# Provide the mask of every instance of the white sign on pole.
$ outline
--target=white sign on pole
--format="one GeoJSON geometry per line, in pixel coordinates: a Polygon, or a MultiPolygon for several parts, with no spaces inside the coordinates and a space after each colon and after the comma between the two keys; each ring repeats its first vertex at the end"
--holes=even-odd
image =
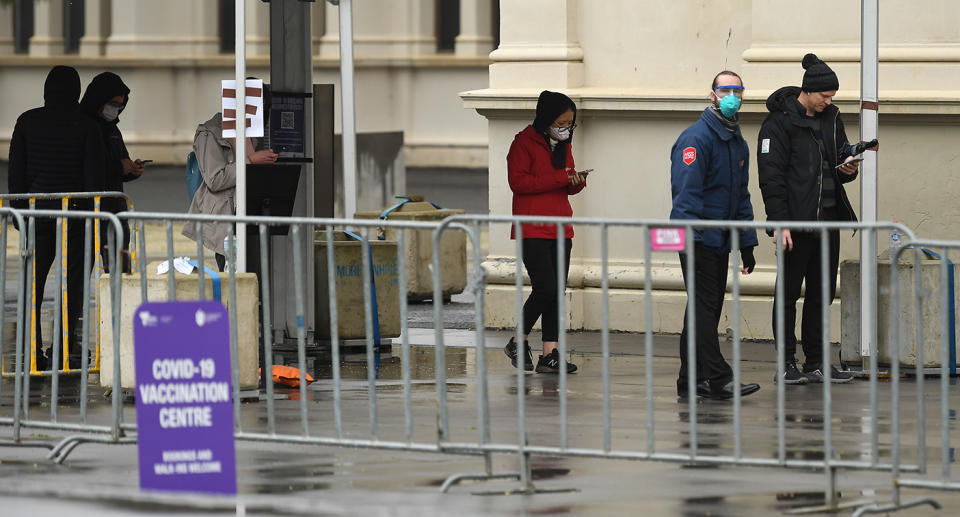
{"type": "MultiPolygon", "coordinates": [[[[263,81],[259,79],[246,79],[245,84],[245,106],[246,130],[245,137],[264,137],[264,131],[263,81]]],[[[236,115],[237,109],[235,80],[222,80],[222,100],[223,138],[236,138],[236,115]]]]}

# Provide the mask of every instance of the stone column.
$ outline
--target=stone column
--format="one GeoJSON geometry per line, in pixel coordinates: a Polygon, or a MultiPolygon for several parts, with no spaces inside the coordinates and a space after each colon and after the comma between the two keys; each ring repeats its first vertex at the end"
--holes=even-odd
{"type": "Polygon", "coordinates": [[[219,55],[217,1],[173,0],[112,0],[110,35],[107,40],[106,55],[111,56],[138,56],[163,57],[219,55]],[[177,13],[174,17],[169,13],[177,13]]]}
{"type": "MultiPolygon", "coordinates": [[[[783,85],[783,78],[788,78],[790,84],[798,84],[802,77],[801,60],[805,53],[814,52],[837,73],[840,83],[839,98],[858,99],[860,71],[860,2],[837,2],[830,0],[811,0],[803,4],[804,12],[830,12],[830,16],[823,18],[794,16],[791,23],[783,23],[784,14],[795,11],[798,5],[788,0],[767,0],[752,3],[751,46],[743,54],[744,70],[751,78],[751,88],[774,89],[783,85]]],[[[880,7],[879,32],[882,44],[879,49],[881,96],[887,99],[905,98],[906,92],[926,91],[925,96],[942,99],[944,92],[955,92],[960,79],[960,49],[957,44],[957,26],[955,21],[960,14],[960,2],[939,1],[931,8],[918,8],[911,2],[883,2],[880,7]]]]}
{"type": "Polygon", "coordinates": [[[492,23],[492,0],[460,0],[460,32],[455,41],[455,54],[465,56],[486,56],[493,50],[492,23]]]}
{"type": "MultiPolygon", "coordinates": [[[[15,53],[13,23],[0,23],[0,56],[5,55],[11,55],[15,53]]],[[[4,4],[0,5],[0,19],[5,20],[13,20],[15,15],[14,10],[14,5],[12,4],[4,4]]]]}
{"type": "Polygon", "coordinates": [[[321,2],[315,2],[311,7],[311,29],[312,33],[311,40],[311,52],[314,57],[321,54],[322,39],[326,32],[326,12],[329,4],[325,1],[321,2]]]}
{"type": "MultiPolygon", "coordinates": [[[[328,57],[339,57],[339,7],[324,1],[321,7],[323,14],[322,22],[323,32],[316,41],[316,47],[313,54],[328,57]]],[[[319,30],[318,25],[313,26],[319,30]]],[[[354,9],[358,8],[355,3],[354,9]]]]}
{"type": "Polygon", "coordinates": [[[102,56],[105,52],[107,39],[109,35],[110,28],[111,0],[86,0],[85,5],[85,26],[84,35],[81,39],[79,53],[82,56],[102,56]]]}
{"type": "Polygon", "coordinates": [[[490,67],[490,88],[553,88],[560,89],[581,87],[584,83],[583,54],[579,39],[579,12],[580,0],[527,0],[520,2],[501,2],[500,46],[489,55],[494,62],[490,67]]]}
{"type": "Polygon", "coordinates": [[[247,56],[269,56],[270,36],[269,11],[269,3],[265,3],[260,0],[246,0],[246,9],[245,13],[246,21],[246,52],[247,56]]]}
{"type": "MultiPolygon", "coordinates": [[[[415,55],[430,55],[436,53],[435,18],[434,2],[419,0],[365,0],[353,2],[354,36],[354,52],[356,57],[407,57],[415,55]]],[[[321,37],[319,51],[321,55],[339,56],[339,23],[338,6],[327,5],[325,13],[326,23],[326,33],[321,37]]]]}
{"type": "Polygon", "coordinates": [[[63,25],[63,6],[61,1],[48,0],[40,2],[34,2],[34,17],[35,23],[34,34],[29,43],[29,56],[55,56],[64,54],[63,25]]]}

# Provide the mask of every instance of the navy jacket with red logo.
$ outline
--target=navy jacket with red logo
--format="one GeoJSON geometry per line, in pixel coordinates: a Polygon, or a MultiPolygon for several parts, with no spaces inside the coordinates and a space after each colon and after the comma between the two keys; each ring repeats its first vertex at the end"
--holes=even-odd
{"type": "MultiPolygon", "coordinates": [[[[554,168],[551,159],[551,150],[544,137],[531,125],[516,135],[507,156],[508,179],[513,195],[512,213],[516,216],[532,215],[568,217],[572,216],[572,209],[567,196],[581,192],[586,185],[586,181],[573,187],[569,183],[567,170],[554,168]]],[[[557,239],[557,226],[552,224],[536,224],[524,223],[522,227],[522,238],[557,239]]],[[[569,145],[567,151],[566,168],[574,170],[574,161],[569,145]]],[[[571,225],[564,225],[565,238],[572,238],[574,233],[571,225]]],[[[511,225],[511,238],[515,238],[513,227],[511,225]]]]}
{"type": "MultiPolygon", "coordinates": [[[[677,220],[753,220],[753,211],[748,188],[749,149],[738,128],[731,132],[708,107],[704,111],[698,121],[689,127],[679,136],[671,151],[671,186],[673,203],[670,218],[677,220]]],[[[731,246],[729,230],[711,229],[695,229],[694,239],[709,247],[729,251],[731,246]]],[[[758,243],[755,229],[740,230],[739,248],[755,247],[758,243]]]]}

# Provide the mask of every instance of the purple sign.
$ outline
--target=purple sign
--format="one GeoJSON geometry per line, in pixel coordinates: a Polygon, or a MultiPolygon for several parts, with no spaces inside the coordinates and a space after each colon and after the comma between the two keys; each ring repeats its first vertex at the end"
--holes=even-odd
{"type": "Polygon", "coordinates": [[[222,304],[212,301],[145,303],[139,306],[134,317],[137,427],[140,484],[141,490],[156,490],[236,494],[236,479],[231,374],[229,318],[222,304]]]}

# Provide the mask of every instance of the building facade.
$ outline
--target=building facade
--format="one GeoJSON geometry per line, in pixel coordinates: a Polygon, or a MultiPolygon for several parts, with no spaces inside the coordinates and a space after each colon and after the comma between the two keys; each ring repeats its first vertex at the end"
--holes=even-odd
{"type": "MultiPolygon", "coordinates": [[[[859,137],[859,96],[860,2],[763,0],[659,1],[611,0],[526,0],[501,2],[500,46],[491,54],[490,87],[462,93],[464,104],[486,117],[489,123],[490,207],[493,214],[510,214],[511,204],[505,157],[514,135],[532,120],[538,92],[549,89],[565,92],[578,104],[578,128],[573,146],[578,168],[594,168],[585,191],[571,199],[576,216],[668,219],[671,206],[669,151],[674,140],[704,109],[714,74],[727,68],[741,74],[747,89],[740,122],[755,159],[758,129],[766,113],[765,98],[780,86],[801,84],[801,56],[814,51],[837,72],[841,86],[835,102],[840,107],[850,140],[859,137]]],[[[911,2],[880,1],[879,219],[900,221],[927,238],[959,238],[960,206],[955,202],[960,164],[956,143],[960,137],[960,10],[960,2],[939,1],[921,7],[911,2]]],[[[644,285],[643,238],[639,230],[610,229],[610,327],[622,330],[644,330],[643,289],[644,285]]],[[[570,328],[600,329],[600,232],[579,227],[574,243],[567,301],[570,328]]],[[[775,277],[775,251],[771,240],[761,235],[756,272],[742,280],[742,331],[744,338],[771,338],[771,300],[775,277]]],[[[488,321],[491,326],[513,327],[515,319],[513,284],[515,250],[506,225],[490,229],[488,321]]],[[[677,254],[654,253],[651,273],[655,294],[653,330],[679,333],[685,300],[677,254]]],[[[842,233],[841,260],[858,258],[860,234],[842,233]]],[[[765,219],[755,167],[751,167],[750,189],[756,218],[765,219]]],[[[839,301],[835,303],[831,328],[835,340],[840,336],[839,301]]],[[[855,209],[859,211],[859,182],[846,185],[855,209]]],[[[720,328],[732,326],[728,309],[720,328]]],[[[878,249],[885,250],[884,235],[878,249]]]]}
{"type": "MultiPolygon", "coordinates": [[[[234,78],[234,0],[1,0],[0,5],[0,91],[6,100],[0,104],[0,150],[6,151],[15,121],[20,112],[42,104],[42,82],[51,65],[70,64],[79,69],[84,86],[97,73],[108,70],[118,73],[131,88],[131,101],[120,120],[125,138],[132,153],[163,163],[184,163],[197,125],[219,109],[220,80],[234,78]]],[[[487,167],[486,121],[471,110],[464,110],[457,93],[487,86],[488,55],[495,43],[498,4],[492,0],[359,0],[354,3],[357,131],[364,132],[404,131],[407,166],[487,167]]],[[[339,57],[338,8],[327,1],[310,2],[315,83],[334,83],[339,109],[339,57]]],[[[269,80],[269,5],[261,0],[246,0],[247,73],[269,80]]]]}
{"type": "MultiPolygon", "coordinates": [[[[511,212],[505,157],[513,136],[531,120],[538,93],[546,88],[567,92],[580,107],[574,151],[579,165],[594,169],[588,189],[573,199],[575,213],[582,216],[667,218],[670,210],[669,151],[676,136],[707,106],[710,79],[723,68],[740,72],[747,88],[741,126],[754,154],[766,97],[778,87],[801,82],[801,56],[814,51],[838,73],[841,86],[837,99],[851,140],[859,135],[859,2],[762,0],[383,0],[354,0],[357,131],[404,131],[406,165],[489,168],[489,207],[494,215],[511,212]]],[[[196,125],[219,109],[219,80],[233,78],[232,0],[0,0],[0,150],[6,150],[17,115],[42,103],[42,79],[53,64],[76,65],[84,82],[105,69],[119,73],[132,88],[131,103],[121,118],[124,135],[133,154],[163,163],[181,163],[189,150],[196,125]]],[[[880,90],[879,219],[901,221],[926,238],[956,238],[960,212],[956,202],[960,110],[960,2],[935,0],[921,4],[880,0],[880,90]]],[[[611,326],[617,330],[643,330],[644,242],[639,230],[619,230],[610,241],[611,326]]],[[[600,328],[600,240],[597,231],[580,227],[575,240],[568,295],[570,328],[600,328]]],[[[492,227],[489,240],[487,308],[490,326],[514,326],[513,249],[506,226],[492,227]]],[[[748,338],[770,338],[770,302],[775,276],[773,244],[761,237],[756,272],[743,280],[743,335],[748,338]]],[[[676,254],[655,254],[651,265],[655,297],[653,329],[679,332],[685,297],[676,254]]],[[[338,7],[318,0],[311,5],[314,82],[339,84],[338,7]]],[[[246,0],[247,64],[250,74],[269,79],[269,25],[267,5],[259,0],[246,0]]],[[[860,235],[842,235],[842,259],[858,258],[860,235]]],[[[758,220],[764,213],[753,167],[750,187],[758,220]]],[[[859,208],[858,182],[847,187],[855,209],[859,208]]],[[[835,306],[832,332],[839,337],[839,309],[835,306]]]]}

